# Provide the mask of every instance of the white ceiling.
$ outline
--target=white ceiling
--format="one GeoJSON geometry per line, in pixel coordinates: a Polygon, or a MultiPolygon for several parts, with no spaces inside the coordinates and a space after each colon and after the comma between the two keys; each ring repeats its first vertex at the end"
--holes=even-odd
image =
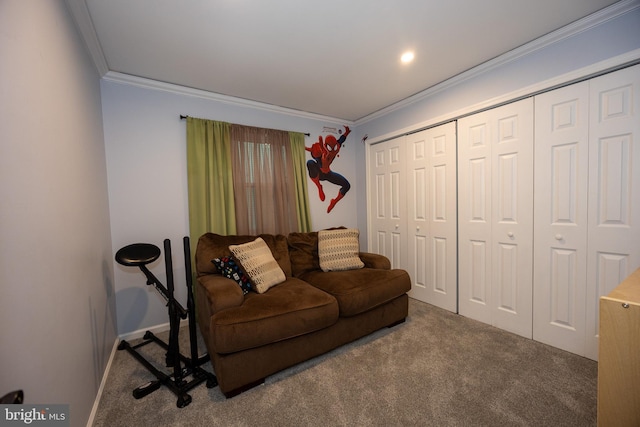
{"type": "Polygon", "coordinates": [[[360,119],[608,6],[617,0],[316,0],[184,0],[68,0],[76,21],[92,52],[99,69],[135,76],[350,121],[360,119]],[[415,50],[416,60],[407,66],[400,63],[400,54],[406,50],[415,50]]]}

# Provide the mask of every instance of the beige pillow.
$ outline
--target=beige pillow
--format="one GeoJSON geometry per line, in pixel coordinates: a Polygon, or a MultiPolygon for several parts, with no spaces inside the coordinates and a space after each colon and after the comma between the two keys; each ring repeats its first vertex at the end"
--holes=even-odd
{"type": "Polygon", "coordinates": [[[318,232],[318,251],[320,268],[324,271],[339,271],[364,268],[364,264],[359,257],[359,229],[337,229],[335,230],[322,230],[318,232]]]}
{"type": "Polygon", "coordinates": [[[259,293],[264,293],[271,287],[283,282],[286,280],[285,274],[277,262],[268,246],[262,238],[258,237],[256,240],[240,245],[230,245],[229,248],[237,262],[241,265],[242,269],[249,278],[255,291],[259,293]]]}

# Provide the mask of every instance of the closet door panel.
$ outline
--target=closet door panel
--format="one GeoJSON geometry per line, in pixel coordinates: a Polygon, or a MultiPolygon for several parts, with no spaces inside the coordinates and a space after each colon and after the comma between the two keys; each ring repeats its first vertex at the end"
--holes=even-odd
{"type": "Polygon", "coordinates": [[[535,208],[534,266],[534,321],[533,338],[538,341],[582,355],[584,350],[585,318],[587,225],[588,127],[589,95],[588,81],[535,96],[535,162],[536,166],[534,204],[535,208]]]}
{"type": "Polygon", "coordinates": [[[533,99],[526,99],[464,118],[459,121],[458,185],[459,233],[459,313],[527,337],[532,337],[532,277],[533,187],[533,99]]]}
{"type": "Polygon", "coordinates": [[[533,99],[526,99],[493,110],[497,132],[493,146],[492,229],[492,238],[494,251],[493,274],[493,325],[526,337],[532,337],[532,282],[533,210],[533,99]]]}
{"type": "Polygon", "coordinates": [[[370,251],[381,254],[389,258],[393,268],[404,268],[405,249],[404,248],[406,232],[406,210],[405,177],[403,169],[404,161],[404,136],[372,146],[370,150],[369,163],[369,180],[371,184],[369,205],[370,231],[370,251]]]}
{"type": "Polygon", "coordinates": [[[429,285],[429,270],[430,248],[428,242],[430,237],[428,231],[429,211],[428,207],[430,183],[428,176],[428,168],[427,159],[429,142],[424,132],[407,136],[407,158],[406,169],[409,175],[409,180],[407,188],[408,198],[407,232],[409,237],[408,264],[408,271],[412,279],[412,285],[411,296],[422,301],[426,301],[428,297],[429,285]]]}
{"type": "Polygon", "coordinates": [[[454,312],[457,312],[457,291],[456,190],[456,154],[455,123],[450,123],[407,136],[407,148],[408,152],[406,168],[410,177],[407,186],[408,199],[407,234],[410,240],[409,249],[409,272],[412,277],[413,285],[410,296],[454,312]]]}
{"type": "Polygon", "coordinates": [[[432,304],[453,312],[457,312],[457,297],[458,293],[457,282],[457,199],[456,125],[455,121],[427,131],[431,150],[429,158],[429,174],[431,178],[430,199],[429,207],[431,211],[429,216],[430,246],[431,289],[429,300],[432,304]]]}
{"type": "Polygon", "coordinates": [[[491,278],[492,270],[491,225],[492,218],[491,207],[492,162],[491,149],[492,126],[490,122],[491,117],[487,111],[460,119],[458,123],[458,232],[459,261],[458,282],[458,301],[460,314],[486,323],[492,324],[491,305],[491,278]]]}
{"type": "Polygon", "coordinates": [[[597,360],[598,338],[598,302],[600,297],[608,294],[640,265],[640,178],[640,66],[635,66],[590,80],[589,165],[588,236],[587,271],[587,321],[586,356],[597,360]]]}

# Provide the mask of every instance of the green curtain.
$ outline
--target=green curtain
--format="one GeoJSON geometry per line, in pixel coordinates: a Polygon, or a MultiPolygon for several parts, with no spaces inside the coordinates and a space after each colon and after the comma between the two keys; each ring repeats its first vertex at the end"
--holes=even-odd
{"type": "Polygon", "coordinates": [[[308,193],[306,165],[305,138],[303,133],[295,132],[289,132],[289,136],[293,160],[296,197],[296,207],[299,229],[300,232],[308,232],[312,231],[311,217],[308,193]]]}
{"type": "Polygon", "coordinates": [[[236,234],[235,205],[233,188],[230,134],[230,123],[187,117],[187,156],[189,219],[192,252],[194,256],[198,238],[207,232],[211,232],[223,235],[229,235],[236,234]]]}

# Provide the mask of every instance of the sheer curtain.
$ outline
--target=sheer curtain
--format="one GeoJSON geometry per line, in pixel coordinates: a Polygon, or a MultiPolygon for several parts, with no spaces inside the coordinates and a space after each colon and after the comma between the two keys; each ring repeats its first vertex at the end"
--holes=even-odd
{"type": "Polygon", "coordinates": [[[231,142],[237,233],[254,235],[259,233],[284,234],[298,230],[298,220],[296,208],[296,191],[292,152],[288,132],[269,129],[251,127],[233,124],[231,128],[231,142]]]}

